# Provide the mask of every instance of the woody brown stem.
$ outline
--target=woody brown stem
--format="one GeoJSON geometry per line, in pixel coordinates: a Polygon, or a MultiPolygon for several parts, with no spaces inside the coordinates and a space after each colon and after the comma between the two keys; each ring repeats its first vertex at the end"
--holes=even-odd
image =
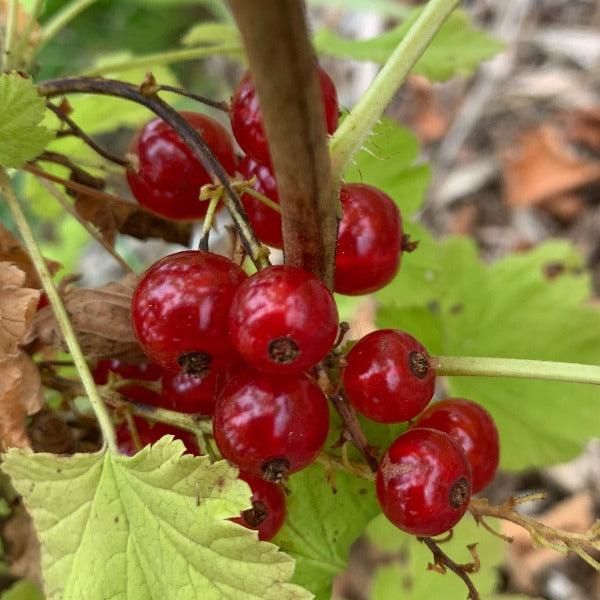
{"type": "Polygon", "coordinates": [[[317,61],[309,38],[302,0],[283,0],[277,3],[270,0],[230,0],[230,6],[241,32],[252,75],[257,89],[277,182],[281,206],[285,262],[312,271],[332,289],[337,226],[335,190],[332,181],[323,102],[317,74],[317,61]]]}

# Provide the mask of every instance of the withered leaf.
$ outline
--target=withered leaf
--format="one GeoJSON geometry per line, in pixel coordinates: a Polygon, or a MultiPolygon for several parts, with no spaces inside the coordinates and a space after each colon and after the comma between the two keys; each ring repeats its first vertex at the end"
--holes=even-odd
{"type": "MultiPolygon", "coordinates": [[[[127,279],[122,282],[115,282],[98,289],[76,288],[64,292],[63,301],[83,352],[88,359],[115,358],[134,361],[143,359],[143,354],[136,340],[131,323],[130,310],[133,286],[128,283],[132,279],[127,279]]],[[[51,307],[46,307],[37,313],[25,339],[27,343],[36,340],[42,344],[67,349],[51,307]]]]}
{"type": "Polygon", "coordinates": [[[43,404],[40,375],[37,367],[28,355],[21,351],[15,359],[0,362],[0,443],[3,449],[11,447],[29,447],[30,443],[26,431],[25,417],[39,411],[43,404]]]}
{"type": "MultiPolygon", "coordinates": [[[[26,277],[23,286],[30,288],[41,288],[41,284],[33,264],[29,255],[15,236],[5,227],[0,222],[0,261],[5,262],[13,263],[25,273],[26,277]]],[[[53,261],[45,261],[51,272],[54,273],[60,268],[59,264],[53,261]]]]}
{"type": "Polygon", "coordinates": [[[25,334],[35,313],[40,294],[40,290],[23,287],[27,275],[15,265],[7,262],[0,262],[0,362],[17,356],[19,351],[18,345],[25,334]]]}

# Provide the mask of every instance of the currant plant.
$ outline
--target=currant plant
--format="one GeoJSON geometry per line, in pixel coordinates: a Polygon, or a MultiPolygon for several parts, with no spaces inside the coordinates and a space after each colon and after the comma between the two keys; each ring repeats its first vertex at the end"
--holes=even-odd
{"type": "MultiPolygon", "coordinates": [[[[47,18],[36,0],[20,30],[15,19],[21,4],[12,0],[4,33],[0,90],[0,188],[36,273],[33,337],[18,340],[30,352],[49,345],[69,351],[68,366],[34,355],[45,388],[59,393],[68,406],[84,395],[105,442],[98,452],[63,457],[16,447],[4,453],[2,467],[30,511],[42,546],[43,591],[50,600],[181,598],[330,598],[334,575],[345,568],[351,544],[364,533],[384,548],[408,548],[413,579],[443,586],[442,598],[458,581],[474,600],[496,590],[492,569],[502,543],[487,520],[504,519],[526,528],[535,543],[578,555],[599,570],[600,525],[583,534],[554,530],[516,511],[520,497],[493,506],[480,496],[499,467],[520,468],[571,458],[594,433],[600,377],[599,312],[586,304],[590,288],[575,251],[556,242],[484,267],[471,242],[459,238],[437,243],[416,220],[430,174],[414,138],[381,115],[411,69],[438,81],[467,72],[500,49],[499,44],[472,26],[453,0],[434,0],[406,14],[400,26],[380,38],[356,43],[317,31],[311,44],[302,2],[229,2],[234,21],[193,26],[179,48],[138,56],[114,53],[78,74],[47,80],[35,76],[57,34],[93,2],[74,0],[47,18]],[[68,287],[56,285],[30,222],[51,199],[50,218],[76,217],[126,271],[134,271],[115,248],[116,232],[188,245],[200,219],[200,246],[171,254],[118,286],[107,313],[71,309],[68,287]],[[229,104],[183,90],[169,65],[221,53],[248,66],[229,104]],[[315,61],[314,47],[325,53],[381,62],[383,67],[366,93],[340,122],[335,82],[315,61]],[[356,296],[370,293],[377,299],[376,331],[349,345],[343,339],[356,296]],[[210,251],[215,214],[224,207],[230,215],[237,247],[228,258],[210,251]],[[98,144],[96,138],[122,127],[137,129],[127,153],[98,144]],[[556,281],[545,277],[544,265],[560,260],[566,272],[556,281]],[[265,244],[284,250],[285,265],[271,265],[265,244]],[[127,183],[136,203],[120,198],[113,179],[127,183]],[[453,397],[432,404],[436,383],[453,397]],[[425,571],[429,561],[437,572],[453,571],[456,580],[425,571]],[[40,333],[45,318],[52,321],[50,341],[40,333]],[[454,530],[452,543],[432,538],[454,530]],[[50,305],[36,308],[42,288],[50,305]],[[246,155],[235,155],[233,136],[246,155]]],[[[391,563],[374,576],[373,597],[397,597],[400,564],[391,563]]]]}

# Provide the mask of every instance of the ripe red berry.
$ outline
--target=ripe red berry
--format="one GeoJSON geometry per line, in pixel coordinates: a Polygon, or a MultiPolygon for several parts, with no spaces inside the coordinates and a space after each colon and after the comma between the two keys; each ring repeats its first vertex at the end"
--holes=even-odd
{"type": "Polygon", "coordinates": [[[383,457],[376,474],[376,490],[379,503],[386,517],[399,528],[408,533],[421,536],[434,536],[443,533],[456,525],[468,508],[471,491],[471,470],[464,452],[450,436],[436,430],[419,428],[410,430],[396,439],[383,457]]]}
{"type": "MultiPolygon", "coordinates": [[[[134,421],[138,437],[142,447],[156,442],[162,437],[166,435],[172,435],[183,442],[188,454],[201,455],[196,436],[191,432],[164,424],[160,423],[151,423],[140,417],[134,417],[134,421]]],[[[125,422],[116,428],[117,445],[121,453],[131,456],[137,453],[137,449],[127,423],[125,422]]]]}
{"type": "Polygon", "coordinates": [[[329,352],[336,338],[338,323],[337,309],[332,296],[322,282],[312,274],[302,269],[285,265],[269,267],[252,276],[238,288],[231,305],[229,328],[231,340],[243,359],[258,369],[277,374],[299,373],[314,365],[329,352]]]}
{"type": "Polygon", "coordinates": [[[313,462],[326,440],[329,424],[329,411],[325,396],[317,384],[304,375],[279,377],[247,369],[241,371],[227,384],[217,400],[213,423],[215,441],[222,455],[237,465],[243,470],[271,481],[277,481],[289,474],[304,468],[313,462]]]}
{"type": "Polygon", "coordinates": [[[430,401],[433,395],[435,384],[435,372],[429,365],[429,356],[426,350],[417,340],[407,333],[389,329],[385,329],[372,332],[357,342],[347,355],[347,365],[343,374],[344,387],[349,400],[358,411],[373,420],[384,423],[404,422],[418,415],[430,401]]]}
{"type": "MultiPolygon", "coordinates": [[[[195,157],[190,149],[174,130],[161,119],[155,119],[144,125],[131,145],[130,151],[134,156],[134,164],[127,172],[127,178],[131,191],[139,203],[150,210],[166,218],[188,220],[203,218],[206,213],[208,203],[198,200],[201,186],[212,182],[211,177],[195,157]]],[[[200,135],[229,174],[235,174],[236,161],[232,141],[228,133],[219,123],[201,113],[183,112],[181,114],[200,135]]]]}
{"type": "Polygon", "coordinates": [[[155,361],[168,370],[177,371],[181,370],[187,374],[204,375],[208,367],[217,368],[220,360],[229,360],[233,351],[227,335],[227,323],[231,302],[236,289],[247,277],[241,268],[225,257],[203,251],[184,251],[162,258],[146,272],[134,292],[132,302],[132,317],[135,334],[144,351],[155,361]]]}
{"type": "MultiPolygon", "coordinates": [[[[230,112],[232,131],[243,151],[260,163],[266,165],[272,164],[267,139],[256,89],[249,73],[246,73],[242,79],[233,95],[230,112]]],[[[337,93],[334,83],[326,72],[320,66],[318,71],[323,99],[328,134],[332,134],[337,127],[339,112],[337,93]]]]}
{"type": "MultiPolygon", "coordinates": [[[[120,375],[124,379],[133,379],[143,381],[159,381],[164,370],[157,364],[152,362],[135,364],[127,363],[117,359],[106,359],[98,361],[92,373],[95,383],[101,385],[105,385],[108,381],[110,372],[120,375]]],[[[145,386],[132,384],[119,387],[119,392],[125,397],[133,401],[156,406],[161,406],[161,395],[145,386]]]]}
{"type": "Polygon", "coordinates": [[[250,486],[252,493],[252,508],[242,512],[241,516],[232,520],[250,529],[257,530],[259,539],[265,541],[271,540],[277,534],[286,519],[286,500],[284,492],[278,485],[244,472],[239,472],[239,478],[245,481],[250,486]]]}
{"type": "Polygon", "coordinates": [[[499,461],[499,442],[497,429],[491,415],[480,405],[465,399],[456,398],[443,400],[429,407],[418,419],[415,426],[429,428],[445,432],[457,442],[464,450],[472,470],[473,486],[472,493],[477,493],[487,486],[494,477],[499,461]]]}
{"type": "Polygon", "coordinates": [[[365,184],[352,183],[341,185],[340,199],[342,207],[342,218],[339,225],[336,253],[335,272],[335,292],[348,295],[359,295],[373,292],[383,287],[392,280],[398,271],[401,262],[403,235],[401,215],[394,201],[384,193],[376,188],[365,184]]]}
{"type": "MultiPolygon", "coordinates": [[[[282,223],[280,213],[265,204],[258,199],[246,193],[242,195],[241,199],[247,212],[250,223],[258,238],[267,245],[277,248],[283,247],[282,230],[282,223]]],[[[275,178],[269,167],[260,164],[247,156],[240,161],[238,168],[239,173],[247,180],[256,175],[256,182],[253,187],[257,191],[264,195],[274,202],[279,203],[277,187],[275,178]]]]}

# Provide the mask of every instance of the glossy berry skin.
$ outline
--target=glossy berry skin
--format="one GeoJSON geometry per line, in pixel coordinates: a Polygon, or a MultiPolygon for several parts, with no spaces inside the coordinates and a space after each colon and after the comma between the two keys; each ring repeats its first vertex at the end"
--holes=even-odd
{"type": "Polygon", "coordinates": [[[132,318],[135,334],[144,351],[156,362],[166,369],[177,372],[181,369],[188,374],[204,375],[207,367],[218,368],[220,359],[228,359],[233,351],[226,332],[230,305],[236,290],[247,277],[241,268],[223,256],[201,251],[184,251],[167,256],[155,263],[144,275],[134,292],[132,300],[132,318]]]}
{"type": "Polygon", "coordinates": [[[472,494],[478,493],[490,483],[496,472],[499,460],[499,441],[497,428],[490,414],[481,406],[471,401],[459,398],[443,400],[432,405],[418,418],[415,426],[429,428],[445,432],[461,446],[466,455],[472,470],[472,494]]]}
{"type": "MultiPolygon", "coordinates": [[[[190,220],[202,218],[206,213],[208,203],[199,201],[200,186],[213,182],[211,177],[193,154],[187,145],[172,128],[160,119],[154,119],[145,125],[140,131],[130,147],[130,152],[135,156],[133,168],[127,169],[127,179],[132,193],[139,203],[151,211],[169,219],[190,220]]],[[[201,136],[230,175],[234,174],[236,166],[236,159],[230,135],[219,123],[201,113],[183,112],[181,114],[201,136]]]]}
{"type": "MultiPolygon", "coordinates": [[[[98,361],[92,372],[95,383],[101,385],[107,384],[109,379],[109,373],[114,373],[121,376],[124,379],[132,379],[152,382],[160,380],[164,370],[157,364],[151,362],[135,364],[129,363],[116,359],[105,359],[98,361]]],[[[139,385],[131,384],[119,388],[119,392],[125,397],[133,401],[156,406],[162,406],[162,400],[160,394],[146,387],[139,385]]]]}
{"type": "Polygon", "coordinates": [[[383,423],[404,422],[418,415],[426,406],[433,396],[435,384],[435,371],[429,367],[429,356],[425,348],[414,338],[407,333],[389,329],[373,331],[357,342],[347,355],[347,366],[343,374],[344,387],[350,402],[359,412],[371,419],[383,423]]]}
{"type": "Polygon", "coordinates": [[[244,472],[240,472],[238,477],[250,485],[252,493],[252,508],[242,512],[241,516],[231,520],[250,529],[257,530],[259,539],[265,541],[271,540],[281,528],[286,518],[286,497],[280,486],[244,472]]]}
{"type": "Polygon", "coordinates": [[[463,451],[447,434],[431,429],[412,429],[395,440],[383,457],[376,474],[376,490],[379,503],[385,515],[392,523],[405,532],[420,536],[433,536],[441,534],[453,527],[462,517],[468,508],[471,491],[471,476],[470,467],[463,451]]]}
{"type": "Polygon", "coordinates": [[[271,481],[277,481],[289,474],[302,469],[312,463],[325,443],[329,426],[329,411],[325,396],[317,384],[304,375],[279,377],[246,368],[238,373],[225,387],[218,399],[214,414],[213,426],[215,441],[222,455],[245,471],[271,481]]]}
{"type": "MultiPolygon", "coordinates": [[[[251,225],[258,238],[264,243],[275,248],[282,248],[283,244],[282,231],[282,223],[280,213],[265,204],[258,199],[246,193],[240,197],[246,210],[251,225]]],[[[247,180],[256,175],[256,182],[253,188],[267,197],[274,202],[279,203],[277,187],[275,178],[270,168],[258,163],[246,155],[240,162],[238,168],[239,173],[247,180]]]]}
{"type": "Polygon", "coordinates": [[[338,312],[332,296],[322,282],[312,274],[302,269],[285,265],[269,267],[252,276],[239,287],[232,302],[229,321],[229,334],[233,344],[243,359],[259,370],[277,374],[299,373],[311,367],[323,358],[331,349],[336,337],[338,325],[338,312]]]}
{"type": "MultiPolygon", "coordinates": [[[[266,133],[264,129],[263,120],[256,89],[249,73],[246,73],[240,82],[233,96],[230,109],[231,125],[234,136],[245,153],[260,163],[266,165],[271,165],[271,160],[266,133]]],[[[326,72],[319,66],[318,73],[323,99],[327,130],[330,135],[337,129],[339,110],[336,87],[326,72]]]]}
{"type": "Polygon", "coordinates": [[[342,218],[339,225],[336,251],[335,274],[335,292],[348,295],[360,295],[370,293],[380,289],[392,280],[398,271],[401,263],[403,236],[403,231],[401,215],[394,201],[387,195],[373,186],[355,183],[341,185],[340,197],[342,212],[342,218]]]}
{"type": "MultiPolygon", "coordinates": [[[[139,439],[142,447],[156,442],[162,437],[166,435],[172,435],[183,442],[187,453],[195,455],[201,455],[196,436],[188,431],[160,423],[151,423],[140,417],[134,417],[134,421],[139,439]]],[[[116,432],[117,444],[120,452],[131,457],[138,452],[126,421],[116,428],[116,432]]]]}

